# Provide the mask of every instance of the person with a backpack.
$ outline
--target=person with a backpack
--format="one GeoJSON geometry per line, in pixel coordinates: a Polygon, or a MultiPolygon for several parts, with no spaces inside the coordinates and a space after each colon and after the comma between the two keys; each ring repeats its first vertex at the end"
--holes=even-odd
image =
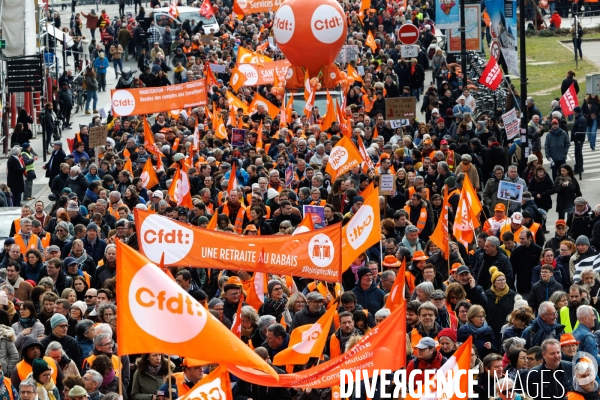
{"type": "Polygon", "coordinates": [[[570,28],[570,32],[572,36],[572,40],[574,48],[575,56],[575,61],[577,58],[577,52],[579,52],[579,58],[582,59],[582,50],[581,45],[582,41],[582,37],[584,34],[582,27],[580,22],[577,23],[577,28],[575,28],[575,24],[573,24],[571,30],[570,28]]]}

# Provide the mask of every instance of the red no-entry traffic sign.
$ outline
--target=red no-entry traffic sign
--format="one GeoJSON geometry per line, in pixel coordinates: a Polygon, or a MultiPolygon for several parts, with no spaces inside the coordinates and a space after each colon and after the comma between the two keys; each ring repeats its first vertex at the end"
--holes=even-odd
{"type": "Polygon", "coordinates": [[[407,23],[403,25],[399,28],[398,35],[398,39],[405,45],[411,45],[417,42],[419,35],[419,30],[415,25],[407,23]]]}

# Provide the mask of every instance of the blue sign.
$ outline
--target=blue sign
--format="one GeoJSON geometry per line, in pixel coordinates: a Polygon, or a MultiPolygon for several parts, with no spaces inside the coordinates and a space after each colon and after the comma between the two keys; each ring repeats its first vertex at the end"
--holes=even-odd
{"type": "Polygon", "coordinates": [[[460,26],[459,4],[460,0],[435,0],[435,5],[436,27],[442,29],[459,28],[460,26]]]}

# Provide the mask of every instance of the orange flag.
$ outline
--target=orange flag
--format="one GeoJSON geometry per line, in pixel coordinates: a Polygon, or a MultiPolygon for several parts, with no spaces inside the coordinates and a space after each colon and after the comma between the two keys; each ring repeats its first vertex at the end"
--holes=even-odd
{"type": "Polygon", "coordinates": [[[231,166],[231,167],[228,184],[227,193],[228,194],[233,190],[237,189],[238,187],[237,174],[237,163],[233,162],[231,166]]]}
{"type": "Polygon", "coordinates": [[[434,231],[430,237],[431,242],[435,244],[439,249],[443,251],[446,259],[448,259],[449,253],[449,242],[448,219],[448,211],[449,207],[448,198],[448,188],[445,184],[444,189],[444,193],[443,204],[440,216],[436,227],[434,231]]]}
{"type": "Polygon", "coordinates": [[[125,163],[124,166],[124,170],[130,171],[129,172],[133,177],[133,172],[131,159],[129,158],[127,158],[125,163]]]}
{"type": "Polygon", "coordinates": [[[265,293],[267,293],[268,275],[262,272],[255,272],[251,278],[246,300],[246,303],[254,308],[258,311],[265,301],[265,293]]]}
{"type": "Polygon", "coordinates": [[[361,135],[357,135],[357,137],[358,149],[364,161],[362,170],[365,175],[369,168],[374,168],[374,166],[365,146],[361,135]]]}
{"type": "Polygon", "coordinates": [[[291,121],[291,117],[293,110],[294,96],[290,96],[290,97],[287,104],[285,114],[286,112],[286,119],[287,121],[291,121]]]}
{"type": "Polygon", "coordinates": [[[356,258],[372,246],[376,244],[381,240],[379,195],[377,191],[373,190],[364,200],[363,204],[348,223],[342,228],[342,272],[345,272],[356,258]]]}
{"type": "MultiPolygon", "coordinates": [[[[454,382],[454,395],[450,397],[443,396],[449,400],[458,400],[459,398],[457,394],[461,392],[464,393],[468,393],[469,389],[468,378],[468,374],[462,375],[458,381],[458,389],[456,386],[456,372],[461,370],[468,371],[470,368],[470,362],[472,347],[473,336],[471,334],[468,338],[442,366],[437,371],[437,373],[443,373],[447,378],[449,371],[453,372],[452,378],[454,382]]],[[[437,390],[433,387],[429,387],[428,389],[430,394],[432,395],[422,396],[419,400],[437,400],[437,390]]],[[[406,400],[417,400],[411,397],[407,391],[406,400]]],[[[423,388],[423,394],[427,390],[425,386],[423,388]]]]}
{"type": "Polygon", "coordinates": [[[337,117],[339,118],[340,128],[343,135],[349,139],[353,138],[352,137],[350,125],[348,121],[345,117],[336,98],[335,100],[336,106],[337,117]]]}
{"type": "Polygon", "coordinates": [[[177,400],[211,399],[228,400],[233,400],[233,397],[231,389],[231,384],[228,371],[225,365],[221,365],[209,374],[205,376],[193,387],[184,395],[177,400]]]}
{"type": "Polygon", "coordinates": [[[231,92],[227,91],[226,96],[229,105],[235,107],[233,108],[237,111],[238,108],[242,108],[244,114],[247,114],[248,110],[248,105],[231,93],[231,92]]]}
{"type": "Polygon", "coordinates": [[[243,305],[243,301],[239,301],[238,304],[237,310],[233,320],[232,325],[231,331],[239,338],[241,338],[241,313],[243,305]]]}
{"type": "Polygon", "coordinates": [[[169,268],[165,267],[164,262],[164,253],[163,251],[161,258],[161,260],[159,266],[163,271],[168,276],[174,281],[176,281],[175,276],[174,278],[169,268]]]}
{"type": "Polygon", "coordinates": [[[248,107],[248,113],[253,114],[258,110],[258,106],[263,106],[268,114],[271,118],[275,119],[279,112],[279,108],[262,96],[256,92],[252,101],[248,107]]]}
{"type": "Polygon", "coordinates": [[[298,234],[316,230],[315,229],[314,226],[314,222],[311,213],[306,213],[306,214],[301,222],[296,228],[292,234],[292,236],[298,234]]]}
{"type": "Polygon", "coordinates": [[[149,157],[145,164],[142,172],[140,177],[142,180],[142,186],[147,189],[149,189],[159,184],[159,180],[150,158],[149,157]]]}
{"type": "Polygon", "coordinates": [[[224,122],[221,115],[217,113],[217,115],[214,121],[213,120],[214,133],[216,137],[223,140],[228,138],[228,136],[224,122]]]}
{"type": "Polygon", "coordinates": [[[365,199],[371,195],[371,194],[374,190],[374,181],[372,181],[361,193],[360,191],[360,195],[365,199]]]}
{"type": "Polygon", "coordinates": [[[322,123],[322,130],[324,131],[330,128],[332,124],[332,123],[337,121],[335,110],[335,106],[332,98],[329,92],[329,90],[327,90],[327,98],[326,96],[327,101],[326,103],[327,107],[325,116],[322,123]]]}
{"type": "Polygon", "coordinates": [[[392,312],[399,307],[404,306],[405,300],[404,296],[405,292],[405,279],[406,263],[406,259],[403,259],[401,266],[388,296],[386,302],[385,308],[387,308],[392,312]]]}
{"type": "Polygon", "coordinates": [[[189,181],[187,173],[183,171],[178,167],[170,187],[168,193],[171,199],[175,200],[178,206],[182,206],[192,209],[193,205],[191,197],[189,181]]]}
{"type": "Polygon", "coordinates": [[[355,81],[357,81],[362,83],[363,81],[363,80],[359,73],[349,64],[348,63],[347,71],[347,75],[353,77],[355,81]]]}
{"type": "Polygon", "coordinates": [[[298,327],[292,331],[288,347],[277,354],[271,362],[275,365],[299,365],[307,363],[311,357],[320,358],[324,349],[337,307],[332,307],[323,315],[322,315],[316,323],[303,325],[298,327]]]}
{"type": "Polygon", "coordinates": [[[234,91],[238,92],[241,87],[246,83],[247,79],[246,75],[240,71],[236,65],[232,71],[231,81],[231,85],[234,91]]]}
{"type": "Polygon", "coordinates": [[[123,151],[122,156],[123,154],[123,158],[130,158],[130,156],[131,156],[129,151],[126,147],[123,151]]]}
{"type": "Polygon", "coordinates": [[[362,162],[362,157],[353,142],[346,136],[344,136],[331,151],[328,163],[326,167],[326,171],[331,177],[332,181],[336,179],[336,176],[343,175],[362,162]]]}
{"type": "Polygon", "coordinates": [[[257,136],[256,146],[254,146],[258,149],[262,149],[264,148],[263,137],[263,123],[261,119],[257,130],[258,135],[257,136]]]}
{"type": "Polygon", "coordinates": [[[152,154],[157,156],[157,169],[162,167],[162,157],[163,155],[161,150],[155,145],[154,137],[149,124],[145,116],[143,120],[144,132],[144,145],[148,152],[152,154]]]}
{"type": "Polygon", "coordinates": [[[482,205],[477,196],[477,194],[473,187],[468,174],[465,174],[462,190],[466,192],[466,198],[468,202],[473,220],[475,229],[480,226],[478,215],[482,210],[482,205]]]}
{"type": "Polygon", "coordinates": [[[213,316],[198,302],[175,282],[164,278],[164,272],[147,258],[127,245],[117,241],[117,264],[123,267],[117,269],[118,288],[116,298],[119,305],[120,318],[117,322],[118,330],[119,356],[152,352],[159,349],[167,354],[176,354],[180,356],[204,360],[211,363],[222,364],[232,364],[261,370],[277,379],[277,375],[273,369],[213,316]],[[198,346],[197,343],[220,343],[222,346],[198,346]]]}
{"type": "Polygon", "coordinates": [[[309,116],[312,114],[315,98],[315,94],[313,90],[310,85],[310,80],[308,70],[305,71],[304,92],[304,97],[306,102],[304,109],[304,115],[309,116]]]}
{"type": "Polygon", "coordinates": [[[366,39],[365,44],[370,47],[374,54],[377,48],[373,34],[369,31],[366,39]]]}
{"type": "Polygon", "coordinates": [[[378,137],[379,135],[378,129],[377,126],[374,126],[373,131],[372,138],[374,139],[378,137]]]}
{"type": "Polygon", "coordinates": [[[209,222],[206,227],[206,229],[210,230],[214,230],[217,228],[217,224],[218,216],[219,214],[217,209],[215,209],[215,211],[209,222]]]}

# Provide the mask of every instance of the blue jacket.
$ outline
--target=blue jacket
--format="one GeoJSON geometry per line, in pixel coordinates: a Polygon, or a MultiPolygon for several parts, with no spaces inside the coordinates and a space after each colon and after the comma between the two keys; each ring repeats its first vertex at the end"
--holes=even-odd
{"type": "Polygon", "coordinates": [[[363,309],[367,309],[371,314],[375,315],[376,312],[385,306],[384,297],[385,293],[374,284],[365,291],[359,286],[361,285],[357,285],[350,291],[354,292],[357,297],[357,302],[361,305],[363,309]]]}
{"type": "Polygon", "coordinates": [[[106,74],[108,66],[109,66],[108,60],[106,57],[102,58],[101,57],[97,57],[94,61],[94,68],[96,69],[97,73],[106,74]]]}
{"type": "Polygon", "coordinates": [[[83,338],[78,336],[77,336],[76,340],[81,352],[82,358],[86,358],[89,357],[92,353],[94,348],[93,341],[90,340],[84,337],[83,338]]]}
{"type": "Polygon", "coordinates": [[[98,237],[93,245],[89,242],[86,235],[82,240],[86,253],[93,259],[96,264],[104,257],[104,253],[107,245],[106,242],[98,237]]]}
{"type": "Polygon", "coordinates": [[[580,343],[578,349],[578,351],[586,352],[592,355],[596,358],[597,363],[600,364],[600,357],[598,347],[594,336],[590,329],[586,326],[580,323],[577,328],[573,331],[573,335],[580,343]]]}

